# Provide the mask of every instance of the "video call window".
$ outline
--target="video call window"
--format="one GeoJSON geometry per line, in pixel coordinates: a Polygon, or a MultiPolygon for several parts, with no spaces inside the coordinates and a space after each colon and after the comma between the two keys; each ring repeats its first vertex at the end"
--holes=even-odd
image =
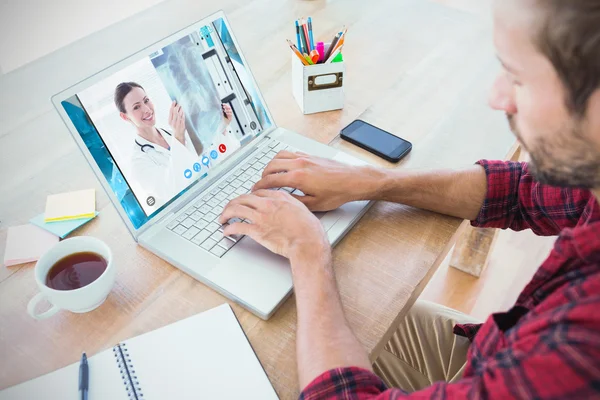
{"type": "Polygon", "coordinates": [[[130,219],[135,228],[139,228],[165,206],[183,193],[194,183],[206,176],[207,171],[220,163],[250,140],[272,126],[251,77],[241,58],[225,21],[218,19],[196,31],[179,39],[92,85],[61,103],[130,219]]]}

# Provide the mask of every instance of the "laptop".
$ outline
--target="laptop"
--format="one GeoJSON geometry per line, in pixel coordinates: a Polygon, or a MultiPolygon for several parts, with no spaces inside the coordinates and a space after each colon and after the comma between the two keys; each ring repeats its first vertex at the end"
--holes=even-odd
{"type": "MultiPolygon", "coordinates": [[[[54,96],[52,102],[135,240],[143,247],[262,318],[267,320],[293,291],[292,277],[288,260],[271,252],[248,237],[224,237],[218,218],[227,202],[249,191],[259,179],[266,165],[281,150],[299,151],[352,164],[359,161],[332,148],[288,130],[276,126],[223,11],[218,12],[144,49],[54,96]]],[[[317,214],[333,246],[343,237],[368,209],[369,201],[351,202],[331,212],[317,214]]],[[[298,195],[304,195],[293,188],[279,188],[298,195]]]]}

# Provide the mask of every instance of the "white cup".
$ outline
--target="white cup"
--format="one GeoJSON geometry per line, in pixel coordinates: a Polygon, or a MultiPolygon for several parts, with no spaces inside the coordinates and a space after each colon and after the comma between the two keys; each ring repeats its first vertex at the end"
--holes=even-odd
{"type": "Polygon", "coordinates": [[[41,292],[32,298],[28,304],[28,313],[34,318],[40,320],[52,316],[62,309],[77,313],[83,313],[93,310],[102,304],[110,292],[114,284],[116,274],[116,270],[113,260],[112,253],[107,245],[100,240],[93,237],[82,237],[69,238],[60,242],[45,253],[36,264],[34,272],[36,282],[41,292]],[[50,269],[56,262],[69,255],[81,252],[93,252],[103,257],[107,263],[106,269],[96,280],[81,288],[70,290],[56,290],[46,285],[46,278],[50,269]],[[49,310],[39,314],[35,312],[36,305],[44,298],[53,305],[49,310]]]}

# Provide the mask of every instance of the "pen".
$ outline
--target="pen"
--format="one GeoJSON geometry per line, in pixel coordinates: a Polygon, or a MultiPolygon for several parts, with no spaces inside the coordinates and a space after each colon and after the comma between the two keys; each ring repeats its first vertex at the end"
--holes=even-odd
{"type": "Polygon", "coordinates": [[[308,17],[308,32],[310,44],[310,51],[311,53],[315,49],[313,37],[312,24],[312,18],[310,17],[308,17]]]}
{"type": "Polygon", "coordinates": [[[300,29],[301,35],[300,33],[302,47],[298,48],[302,53],[309,51],[308,50],[308,45],[304,31],[304,25],[301,19],[300,24],[300,29]]]}
{"type": "Polygon", "coordinates": [[[302,45],[300,37],[300,27],[297,19],[295,22],[296,33],[297,41],[297,46],[298,48],[302,48],[302,45]]]}
{"type": "Polygon", "coordinates": [[[79,370],[79,390],[81,394],[80,399],[83,400],[88,400],[89,378],[89,370],[86,353],[84,352],[81,358],[79,370]]]}
{"type": "Polygon", "coordinates": [[[330,45],[325,54],[324,59],[327,61],[334,50],[340,37],[342,33],[343,32],[338,32],[332,41],[330,45]]]}
{"type": "Polygon", "coordinates": [[[347,31],[347,27],[346,29],[344,29],[331,53],[335,52],[337,49],[342,47],[344,43],[347,31]]]}
{"type": "Polygon", "coordinates": [[[292,50],[305,66],[308,65],[310,65],[306,60],[302,54],[290,40],[287,40],[287,41],[289,45],[292,50]]]}
{"type": "Polygon", "coordinates": [[[305,41],[306,45],[305,50],[306,53],[311,53],[309,52],[313,50],[310,47],[310,42],[309,38],[308,29],[306,21],[303,21],[302,27],[303,29],[305,41]]]}

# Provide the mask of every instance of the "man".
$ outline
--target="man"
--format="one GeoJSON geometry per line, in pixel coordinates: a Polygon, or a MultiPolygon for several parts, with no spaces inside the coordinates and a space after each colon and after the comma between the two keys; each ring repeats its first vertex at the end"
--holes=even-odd
{"type": "Polygon", "coordinates": [[[301,154],[282,152],[267,166],[253,193],[232,201],[223,212],[222,221],[237,217],[248,218],[253,224],[233,224],[226,229],[225,234],[246,234],[276,252],[290,259],[295,286],[298,319],[297,346],[301,398],[443,398],[538,398],[583,399],[600,398],[600,208],[597,201],[600,195],[600,0],[496,0],[494,4],[495,46],[504,68],[494,85],[490,101],[492,107],[505,112],[518,139],[531,156],[531,164],[485,161],[460,171],[415,172],[347,166],[301,154]],[[401,386],[390,390],[374,373],[366,354],[345,321],[334,278],[329,244],[318,220],[306,210],[331,210],[350,200],[371,199],[398,202],[471,220],[474,226],[532,230],[539,235],[559,235],[554,248],[510,310],[490,316],[483,325],[457,325],[453,336],[447,324],[467,321],[466,317],[445,308],[417,302],[374,367],[388,383],[401,386]],[[267,188],[297,187],[307,196],[299,198],[267,188]]]}

